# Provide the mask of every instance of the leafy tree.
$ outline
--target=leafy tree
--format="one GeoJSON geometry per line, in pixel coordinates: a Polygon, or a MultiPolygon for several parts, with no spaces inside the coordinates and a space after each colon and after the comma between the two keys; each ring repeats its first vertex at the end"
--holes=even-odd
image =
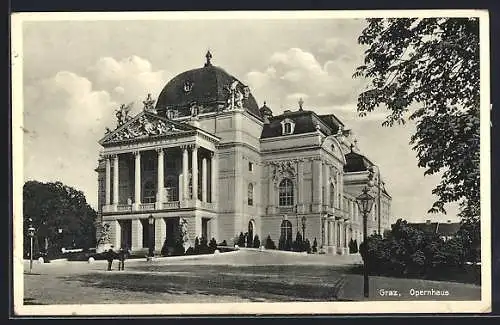
{"type": "Polygon", "coordinates": [[[95,225],[97,214],[86,201],[85,195],[80,191],[59,182],[54,182],[44,183],[36,181],[28,181],[24,184],[23,191],[23,209],[25,224],[25,243],[24,241],[25,252],[29,250],[29,239],[27,235],[28,222],[28,218],[32,218],[34,227],[37,229],[37,236],[36,240],[41,248],[45,246],[45,238],[48,238],[49,253],[56,251],[60,251],[60,248],[75,246],[85,249],[96,246],[96,229],[95,225]],[[58,229],[62,229],[60,234],[58,229]]]}
{"type": "Polygon", "coordinates": [[[366,46],[364,64],[357,68],[354,77],[363,77],[369,79],[369,87],[358,96],[357,110],[360,116],[364,116],[381,105],[387,108],[388,114],[382,126],[391,126],[398,124],[403,124],[408,120],[415,122],[416,132],[412,135],[410,143],[417,154],[418,166],[426,169],[424,175],[442,173],[441,181],[432,192],[438,197],[428,212],[446,212],[445,204],[452,202],[459,202],[461,220],[471,220],[476,223],[480,216],[479,203],[480,176],[479,171],[480,107],[479,54],[479,18],[412,18],[380,19],[367,19],[368,25],[357,39],[359,43],[366,46]]]}

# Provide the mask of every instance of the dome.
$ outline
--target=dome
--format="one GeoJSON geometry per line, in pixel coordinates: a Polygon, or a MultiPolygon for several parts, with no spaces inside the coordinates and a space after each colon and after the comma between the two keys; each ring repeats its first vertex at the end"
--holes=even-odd
{"type": "Polygon", "coordinates": [[[191,106],[194,104],[199,105],[200,113],[213,112],[223,107],[227,107],[230,96],[230,88],[237,80],[236,89],[243,95],[242,104],[243,108],[256,117],[262,119],[257,103],[247,86],[221,68],[210,64],[211,55],[209,51],[207,54],[207,60],[204,67],[183,72],[171,79],[165,86],[158,97],[155,109],[159,112],[164,112],[168,110],[174,110],[178,112],[179,116],[186,116],[191,114],[191,106]]]}
{"type": "Polygon", "coordinates": [[[264,116],[273,116],[273,112],[272,111],[266,104],[266,102],[264,102],[263,106],[259,109],[261,115],[264,116]]]}

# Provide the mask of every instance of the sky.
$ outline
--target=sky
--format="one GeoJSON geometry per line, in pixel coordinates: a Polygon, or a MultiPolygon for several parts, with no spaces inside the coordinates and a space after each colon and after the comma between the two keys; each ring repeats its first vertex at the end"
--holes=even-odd
{"type": "Polygon", "coordinates": [[[411,221],[423,221],[431,219],[443,222],[449,220],[456,221],[457,205],[449,205],[447,215],[426,213],[436,198],[430,192],[439,182],[439,175],[424,176],[424,169],[417,167],[416,155],[408,143],[415,126],[411,124],[390,128],[380,126],[387,112],[381,109],[365,117],[357,117],[355,100],[367,81],[352,78],[353,70],[362,63],[364,50],[356,41],[366,22],[361,19],[301,19],[267,20],[238,19],[234,20],[194,20],[40,21],[23,23],[23,47],[22,52],[23,76],[24,180],[59,181],[84,192],[90,205],[97,208],[97,175],[95,171],[100,147],[97,141],[104,136],[105,127],[115,127],[114,112],[121,104],[134,103],[134,110],[138,113],[147,94],[151,93],[155,99],[163,87],[174,76],[184,71],[203,66],[207,49],[213,54],[212,62],[248,85],[260,107],[265,100],[276,116],[286,109],[297,110],[299,97],[304,99],[304,109],[323,114],[335,114],[354,132],[360,149],[368,158],[378,164],[392,198],[392,220],[402,218],[411,221]]]}

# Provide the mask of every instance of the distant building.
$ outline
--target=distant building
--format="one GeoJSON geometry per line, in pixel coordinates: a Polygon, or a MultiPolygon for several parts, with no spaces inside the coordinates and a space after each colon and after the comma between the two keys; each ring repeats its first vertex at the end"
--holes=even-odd
{"type": "MultiPolygon", "coordinates": [[[[156,102],[149,95],[144,104],[144,111],[133,117],[128,117],[128,108],[123,106],[117,111],[118,127],[108,131],[100,141],[102,147],[98,169],[99,194],[98,205],[103,222],[110,224],[110,237],[115,247],[128,246],[134,251],[147,249],[149,234],[148,216],[154,216],[154,250],[159,251],[165,243],[172,245],[180,238],[182,226],[186,230],[188,239],[193,243],[196,237],[215,238],[219,243],[225,240],[230,246],[240,233],[249,233],[251,238],[257,234],[263,243],[269,234],[278,246],[279,239],[294,240],[297,232],[304,233],[311,243],[316,238],[319,246],[328,254],[346,254],[350,238],[362,241],[362,216],[356,203],[356,198],[368,182],[369,168],[376,166],[359,151],[352,132],[333,114],[321,115],[310,109],[303,108],[304,102],[299,100],[297,109],[275,116],[266,103],[260,108],[248,87],[222,69],[211,64],[211,54],[207,53],[207,61],[203,67],[180,73],[165,85],[156,102]]],[[[389,229],[391,198],[377,168],[372,194],[376,199],[368,221],[368,234],[389,229]]]]}
{"type": "Polygon", "coordinates": [[[409,225],[413,227],[428,233],[434,233],[438,235],[442,239],[445,241],[449,240],[455,237],[460,228],[460,222],[452,223],[449,219],[446,223],[434,222],[430,222],[432,221],[427,219],[425,223],[409,223],[409,225]]]}

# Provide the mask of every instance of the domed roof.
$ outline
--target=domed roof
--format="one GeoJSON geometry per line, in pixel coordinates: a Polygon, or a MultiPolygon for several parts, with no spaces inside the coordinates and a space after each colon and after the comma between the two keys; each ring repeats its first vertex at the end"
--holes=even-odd
{"type": "Polygon", "coordinates": [[[201,112],[211,112],[227,106],[230,95],[230,86],[236,83],[236,90],[240,92],[243,96],[242,103],[243,108],[260,119],[262,119],[257,103],[247,86],[221,68],[210,64],[211,55],[209,51],[207,54],[207,60],[204,67],[183,72],[172,79],[166,84],[158,97],[155,109],[159,112],[171,109],[179,111],[179,116],[190,115],[190,107],[194,104],[201,106],[201,112]]]}
{"type": "Polygon", "coordinates": [[[272,110],[266,105],[266,103],[265,101],[263,105],[259,110],[262,116],[272,116],[273,114],[272,110]]]}

